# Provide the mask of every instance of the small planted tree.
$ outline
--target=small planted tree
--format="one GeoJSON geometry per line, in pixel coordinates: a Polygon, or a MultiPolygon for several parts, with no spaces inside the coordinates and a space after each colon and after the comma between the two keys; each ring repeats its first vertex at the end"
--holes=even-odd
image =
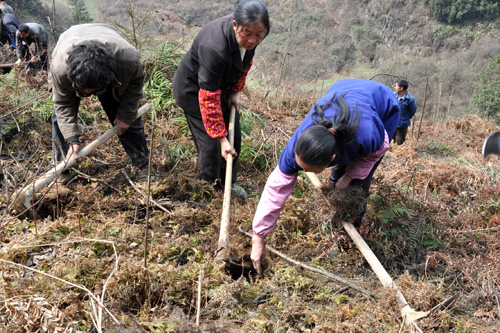
{"type": "Polygon", "coordinates": [[[78,24],[89,23],[93,21],[87,9],[83,0],[69,0],[69,4],[71,5],[72,11],[72,20],[73,24],[78,24]]]}
{"type": "Polygon", "coordinates": [[[500,54],[493,58],[489,63],[484,71],[480,75],[480,79],[474,90],[471,100],[471,105],[479,111],[479,114],[489,119],[490,117],[495,118],[498,123],[500,119],[500,54]]]}

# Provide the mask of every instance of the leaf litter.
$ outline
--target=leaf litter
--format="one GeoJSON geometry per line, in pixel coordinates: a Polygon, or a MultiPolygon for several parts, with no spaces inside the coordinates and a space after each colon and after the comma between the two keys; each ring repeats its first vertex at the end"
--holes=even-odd
{"type": "MultiPolygon", "coordinates": [[[[179,109],[156,122],[161,131],[192,152],[177,156],[168,150],[169,142],[157,139],[153,148],[151,195],[166,211],[152,205],[149,216],[147,268],[144,267],[146,199],[131,186],[130,181],[147,193],[147,173],[131,168],[115,137],[77,167],[78,172],[69,184],[42,190],[35,220],[7,213],[1,223],[0,329],[8,331],[95,331],[89,295],[70,285],[41,274],[34,274],[6,262],[25,265],[86,288],[98,296],[106,288],[102,304],[120,321],[120,325],[103,313],[103,327],[110,332],[220,332],[288,331],[293,332],[377,332],[400,331],[403,324],[393,291],[382,287],[362,256],[352,243],[345,251],[337,252],[337,242],[342,227],[331,222],[354,215],[356,205],[345,205],[346,197],[332,197],[336,209],[332,209],[301,172],[293,194],[286,203],[277,226],[267,239],[268,244],[290,257],[329,271],[377,293],[378,299],[351,290],[323,276],[296,266],[268,253],[263,276],[257,276],[250,261],[251,239],[238,232],[238,225],[249,232],[260,194],[270,171],[241,161],[240,182],[251,194],[246,203],[233,199],[231,203],[230,256],[239,269],[232,272],[214,262],[224,195],[198,179],[194,146],[189,137],[179,133],[179,127],[168,127],[169,120],[180,115],[179,109]],[[203,271],[199,328],[195,323],[200,271],[203,271]],[[107,243],[93,243],[85,239],[100,239],[113,242],[119,259],[117,271],[107,280],[115,267],[114,248],[107,243]]],[[[459,291],[463,294],[454,306],[419,321],[422,330],[491,332],[500,318],[499,287],[500,266],[499,261],[500,195],[497,172],[500,163],[495,155],[483,159],[480,153],[483,140],[496,126],[474,116],[432,124],[424,121],[419,135],[411,129],[406,144],[391,147],[375,174],[363,224],[358,230],[401,289],[413,309],[427,311],[447,297],[459,291]]],[[[2,160],[3,183],[1,209],[5,211],[13,186],[22,186],[40,175],[50,159],[50,123],[39,122],[31,131],[18,134],[9,144],[10,155],[2,160]]],[[[270,168],[276,165],[280,147],[310,105],[305,99],[299,112],[280,112],[283,106],[262,104],[257,92],[253,97],[244,99],[250,109],[257,110],[268,126],[261,132],[252,132],[255,151],[265,141],[275,148],[265,153],[270,168]]],[[[109,125],[97,118],[84,131],[87,143],[109,125]]],[[[145,120],[146,132],[150,133],[152,124],[145,120]]]]}

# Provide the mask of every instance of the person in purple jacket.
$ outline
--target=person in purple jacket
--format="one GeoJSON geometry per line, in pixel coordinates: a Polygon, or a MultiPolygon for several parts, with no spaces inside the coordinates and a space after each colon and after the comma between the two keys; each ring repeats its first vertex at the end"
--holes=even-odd
{"type": "MultiPolygon", "coordinates": [[[[251,259],[257,272],[261,274],[261,264],[265,255],[264,237],[275,228],[280,213],[284,206],[285,201],[292,191],[297,178],[298,171],[321,173],[326,167],[332,167],[330,181],[338,189],[345,189],[349,186],[361,186],[367,198],[373,174],[389,147],[389,143],[396,130],[399,118],[399,102],[389,87],[374,81],[358,79],[344,79],[333,84],[325,95],[314,106],[295,132],[281,154],[278,165],[268,178],[254,217],[251,259]]],[[[363,213],[353,226],[360,227],[363,213]]]]}

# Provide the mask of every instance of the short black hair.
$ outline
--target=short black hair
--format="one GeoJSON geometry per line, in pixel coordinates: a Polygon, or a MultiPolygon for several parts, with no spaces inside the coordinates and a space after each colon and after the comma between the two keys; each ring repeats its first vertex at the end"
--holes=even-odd
{"type": "Polygon", "coordinates": [[[18,30],[21,32],[26,33],[30,32],[29,26],[23,23],[24,24],[20,24],[18,30]]]}
{"type": "Polygon", "coordinates": [[[67,65],[67,69],[66,73],[69,80],[79,89],[101,89],[107,87],[115,79],[116,61],[114,56],[104,43],[98,41],[90,40],[74,45],[72,49],[68,54],[67,65]]]}
{"type": "Polygon", "coordinates": [[[409,85],[407,81],[403,79],[401,79],[397,81],[398,86],[404,89],[405,90],[407,90],[409,85]]]}

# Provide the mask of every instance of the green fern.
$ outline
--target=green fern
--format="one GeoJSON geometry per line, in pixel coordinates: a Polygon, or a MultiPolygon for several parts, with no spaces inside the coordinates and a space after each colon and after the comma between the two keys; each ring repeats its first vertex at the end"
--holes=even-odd
{"type": "Polygon", "coordinates": [[[398,203],[392,204],[380,211],[379,218],[382,224],[390,223],[398,219],[403,219],[401,218],[409,219],[417,216],[417,213],[409,208],[398,203]]]}

